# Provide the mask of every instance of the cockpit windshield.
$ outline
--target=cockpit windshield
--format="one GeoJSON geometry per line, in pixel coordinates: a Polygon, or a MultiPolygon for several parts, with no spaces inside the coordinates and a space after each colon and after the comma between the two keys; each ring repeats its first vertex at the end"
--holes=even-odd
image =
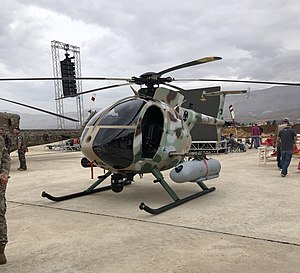
{"type": "Polygon", "coordinates": [[[107,113],[103,115],[103,116],[100,120],[98,125],[132,125],[136,124],[138,116],[139,113],[141,108],[144,104],[145,103],[143,100],[139,99],[132,99],[125,101],[118,104],[114,107],[107,113]]]}
{"type": "Polygon", "coordinates": [[[93,141],[93,151],[102,161],[116,169],[123,169],[129,166],[133,161],[133,146],[135,129],[141,108],[143,107],[146,102],[142,99],[138,98],[129,98],[131,99],[126,99],[108,109],[100,115],[95,125],[100,127],[93,141]]]}
{"type": "Polygon", "coordinates": [[[93,143],[93,150],[96,155],[103,161],[109,165],[117,169],[127,168],[133,161],[133,149],[134,133],[134,129],[127,129],[107,128],[103,128],[99,130],[93,143]]]}

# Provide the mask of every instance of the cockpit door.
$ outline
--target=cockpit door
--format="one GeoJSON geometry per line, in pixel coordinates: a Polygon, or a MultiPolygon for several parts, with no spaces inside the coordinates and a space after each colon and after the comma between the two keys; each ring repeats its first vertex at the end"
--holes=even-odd
{"type": "Polygon", "coordinates": [[[160,145],[161,140],[163,131],[163,127],[164,121],[163,115],[159,107],[152,105],[146,111],[143,117],[142,124],[142,157],[145,158],[153,158],[157,151],[160,145]]]}

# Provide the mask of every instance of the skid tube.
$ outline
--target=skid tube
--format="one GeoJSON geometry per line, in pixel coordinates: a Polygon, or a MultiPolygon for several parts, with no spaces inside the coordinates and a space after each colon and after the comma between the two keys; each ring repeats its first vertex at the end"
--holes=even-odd
{"type": "Polygon", "coordinates": [[[139,207],[142,210],[144,210],[149,213],[155,215],[157,215],[168,210],[178,206],[194,199],[202,196],[215,190],[215,187],[208,188],[202,181],[197,183],[203,191],[191,195],[181,199],[177,196],[177,195],[167,183],[158,169],[153,169],[152,171],[153,175],[157,178],[156,182],[159,182],[162,186],[164,188],[174,201],[174,202],[168,204],[158,208],[154,209],[146,205],[142,202],[139,207]]]}
{"type": "MultiPolygon", "coordinates": [[[[112,174],[109,170],[107,173],[101,176],[98,176],[98,180],[90,186],[90,187],[83,191],[74,193],[72,194],[60,196],[53,196],[50,194],[44,191],[41,193],[42,197],[45,197],[52,201],[54,201],[58,202],[75,198],[83,196],[92,194],[98,192],[106,191],[111,189],[111,185],[98,188],[96,188],[96,187],[112,174]]],[[[124,186],[131,184],[131,181],[125,181],[124,184],[124,186]]]]}

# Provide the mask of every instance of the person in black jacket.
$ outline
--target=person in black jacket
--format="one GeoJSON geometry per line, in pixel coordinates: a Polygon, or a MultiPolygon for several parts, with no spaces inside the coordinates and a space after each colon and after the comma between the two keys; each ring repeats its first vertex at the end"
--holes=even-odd
{"type": "Polygon", "coordinates": [[[296,132],[293,128],[292,130],[292,125],[290,122],[286,127],[279,132],[277,140],[280,144],[281,156],[282,165],[281,176],[284,177],[287,175],[289,166],[291,161],[293,152],[294,144],[296,142],[297,136],[296,132]]]}

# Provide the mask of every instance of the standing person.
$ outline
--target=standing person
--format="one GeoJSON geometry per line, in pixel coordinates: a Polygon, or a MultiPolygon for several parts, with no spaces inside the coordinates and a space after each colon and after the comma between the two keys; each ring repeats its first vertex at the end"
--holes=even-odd
{"type": "Polygon", "coordinates": [[[278,125],[275,139],[276,140],[276,144],[277,160],[277,166],[280,171],[282,168],[281,151],[280,145],[280,141],[278,141],[278,136],[280,131],[286,127],[289,123],[289,119],[287,118],[284,119],[282,124],[278,125]]]}
{"type": "Polygon", "coordinates": [[[11,160],[8,152],[5,146],[5,141],[3,137],[4,131],[3,133],[3,129],[0,129],[0,161],[1,159],[0,166],[0,265],[3,264],[7,263],[7,261],[4,252],[5,247],[8,241],[7,234],[7,226],[5,217],[6,209],[6,200],[5,195],[7,183],[9,179],[9,173],[11,165],[11,160]]]}
{"type": "Polygon", "coordinates": [[[259,144],[261,144],[262,140],[263,129],[262,126],[258,126],[259,130],[260,130],[259,135],[259,144]]]}
{"type": "Polygon", "coordinates": [[[260,129],[256,123],[255,125],[252,129],[252,138],[254,143],[254,147],[257,149],[260,145],[260,129]]]}
{"type": "Polygon", "coordinates": [[[10,154],[12,145],[12,142],[10,136],[7,134],[3,134],[3,135],[1,134],[3,137],[5,141],[5,145],[7,149],[9,154],[10,154]]]}
{"type": "Polygon", "coordinates": [[[253,130],[254,126],[252,123],[251,134],[251,143],[249,149],[252,149],[254,141],[253,134],[253,130]]]}
{"type": "Polygon", "coordinates": [[[21,131],[19,127],[16,127],[14,130],[14,134],[16,135],[17,139],[17,143],[18,155],[20,163],[20,168],[19,166],[18,170],[23,171],[27,170],[27,168],[25,154],[27,150],[27,148],[25,136],[21,131]]]}
{"type": "Polygon", "coordinates": [[[279,132],[277,140],[278,141],[280,142],[282,166],[281,176],[284,177],[287,175],[289,166],[291,161],[293,152],[294,144],[296,142],[297,136],[296,132],[293,128],[292,130],[292,125],[290,122],[286,127],[279,132]]]}

